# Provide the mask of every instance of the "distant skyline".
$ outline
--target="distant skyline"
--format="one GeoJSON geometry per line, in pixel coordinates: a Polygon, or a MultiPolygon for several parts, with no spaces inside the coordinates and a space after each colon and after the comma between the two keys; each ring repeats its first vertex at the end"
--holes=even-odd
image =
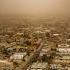
{"type": "Polygon", "coordinates": [[[70,15],[70,0],[0,0],[0,14],[27,14],[36,15],[37,14],[41,15],[46,14],[51,14],[49,15],[53,14],[64,15],[70,15]]]}

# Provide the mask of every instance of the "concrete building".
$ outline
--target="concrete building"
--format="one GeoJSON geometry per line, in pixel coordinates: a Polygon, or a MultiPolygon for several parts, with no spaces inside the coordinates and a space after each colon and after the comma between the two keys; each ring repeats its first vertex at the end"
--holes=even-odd
{"type": "Polygon", "coordinates": [[[58,56],[58,58],[56,58],[52,61],[54,61],[54,63],[65,64],[69,64],[70,62],[70,45],[66,44],[60,44],[62,45],[58,45],[57,49],[56,47],[57,51],[56,53],[58,56]]]}
{"type": "Polygon", "coordinates": [[[44,63],[38,62],[34,63],[26,70],[45,70],[47,67],[47,63],[43,62],[44,63]]]}
{"type": "Polygon", "coordinates": [[[11,60],[19,62],[23,60],[23,59],[26,55],[26,52],[22,53],[16,53],[11,56],[10,59],[11,60]]]}

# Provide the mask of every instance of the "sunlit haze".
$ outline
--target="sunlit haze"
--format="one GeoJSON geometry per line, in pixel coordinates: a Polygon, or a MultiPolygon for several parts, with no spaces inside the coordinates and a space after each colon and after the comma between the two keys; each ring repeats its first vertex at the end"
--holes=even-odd
{"type": "Polygon", "coordinates": [[[67,15],[68,14],[69,16],[70,12],[69,14],[70,8],[69,9],[70,1],[70,0],[0,0],[0,14],[35,14],[33,15],[38,14],[61,14],[59,15],[63,14],[61,15],[67,15]]]}

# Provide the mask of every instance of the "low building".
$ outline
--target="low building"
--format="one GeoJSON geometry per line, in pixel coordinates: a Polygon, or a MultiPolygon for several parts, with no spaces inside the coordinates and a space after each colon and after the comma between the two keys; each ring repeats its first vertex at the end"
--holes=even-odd
{"type": "Polygon", "coordinates": [[[59,44],[58,47],[63,48],[65,48],[70,47],[70,45],[68,44],[59,44]]]}
{"type": "Polygon", "coordinates": [[[26,55],[26,52],[22,53],[17,53],[13,54],[10,58],[10,60],[17,61],[18,61],[18,62],[23,60],[26,55]]]}
{"type": "Polygon", "coordinates": [[[33,63],[27,70],[45,70],[47,67],[47,63],[43,62],[44,63],[40,62],[35,62],[37,63],[33,63]]]}
{"type": "Polygon", "coordinates": [[[70,53],[70,48],[57,48],[57,52],[58,51],[62,53],[70,53]]]}

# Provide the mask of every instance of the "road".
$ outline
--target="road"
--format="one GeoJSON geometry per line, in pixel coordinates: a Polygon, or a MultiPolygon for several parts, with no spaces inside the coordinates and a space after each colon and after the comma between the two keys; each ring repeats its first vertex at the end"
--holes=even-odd
{"type": "Polygon", "coordinates": [[[38,49],[34,51],[35,52],[31,54],[29,58],[26,62],[23,67],[23,70],[27,70],[28,67],[31,63],[32,65],[33,60],[38,58],[39,55],[41,50],[42,50],[43,46],[42,40],[40,38],[37,43],[39,47],[38,48],[38,49]]]}

